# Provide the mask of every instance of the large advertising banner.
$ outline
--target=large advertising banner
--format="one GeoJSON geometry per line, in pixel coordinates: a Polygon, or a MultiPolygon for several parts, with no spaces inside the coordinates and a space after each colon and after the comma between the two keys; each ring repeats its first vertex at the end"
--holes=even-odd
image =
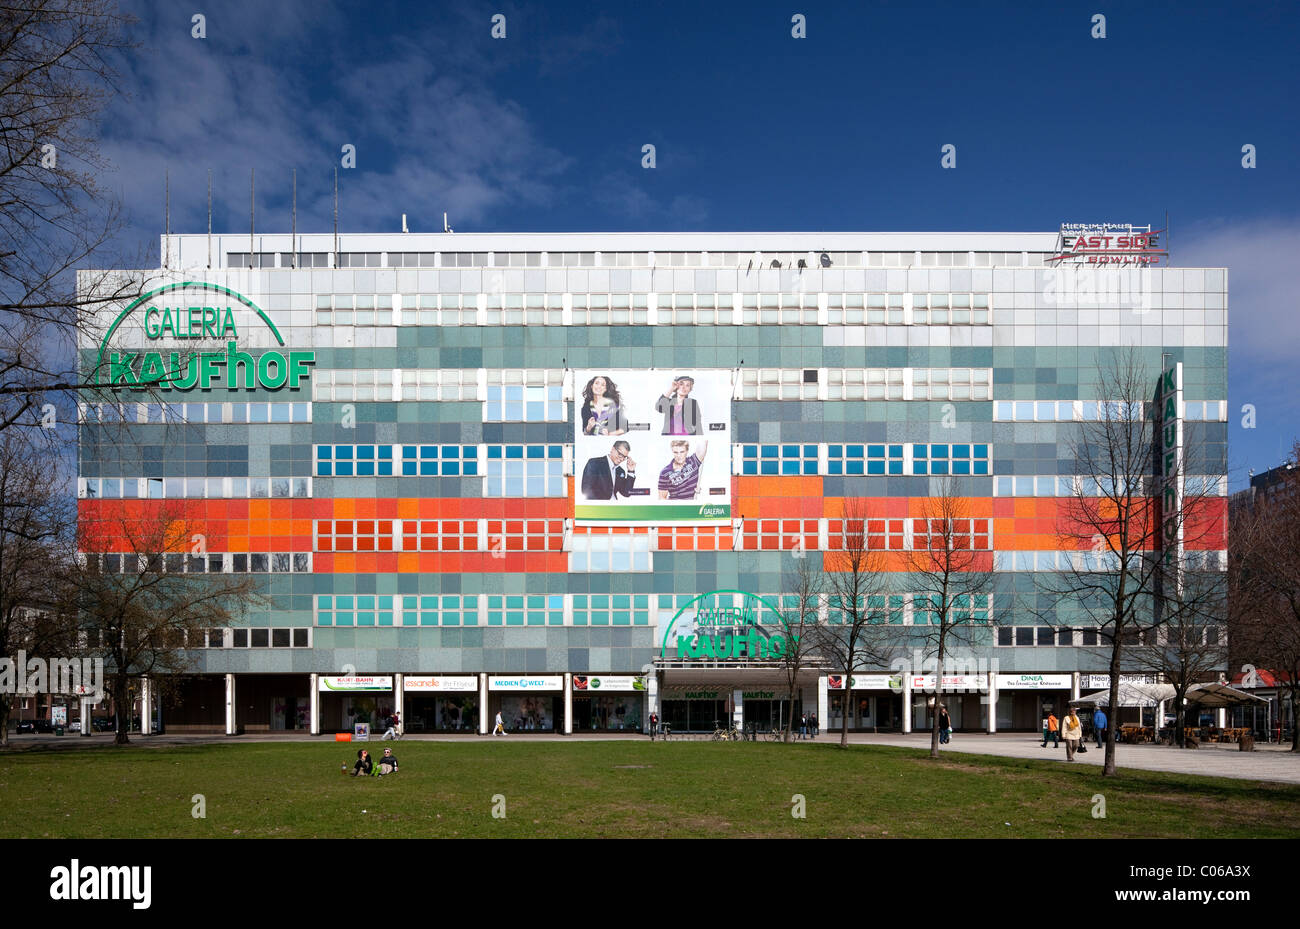
{"type": "Polygon", "coordinates": [[[575,371],[574,421],[575,518],[586,525],[656,525],[730,522],[731,489],[731,402],[733,386],[731,370],[701,369],[650,370],[604,369],[575,371]]]}

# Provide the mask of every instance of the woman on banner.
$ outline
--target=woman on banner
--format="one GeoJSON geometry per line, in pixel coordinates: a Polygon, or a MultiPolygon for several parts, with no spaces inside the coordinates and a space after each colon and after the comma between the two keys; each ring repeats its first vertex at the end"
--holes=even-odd
{"type": "Polygon", "coordinates": [[[620,394],[614,381],[606,376],[595,376],[589,380],[583,392],[584,402],[581,413],[581,421],[584,434],[595,436],[614,436],[624,434],[627,430],[627,421],[621,402],[620,394]]]}

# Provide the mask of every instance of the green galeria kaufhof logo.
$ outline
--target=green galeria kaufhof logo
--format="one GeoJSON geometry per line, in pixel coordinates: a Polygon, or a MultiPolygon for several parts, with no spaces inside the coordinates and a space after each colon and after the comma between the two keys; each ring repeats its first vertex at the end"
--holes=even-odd
{"type": "Polygon", "coordinates": [[[286,351],[270,348],[255,355],[244,348],[254,327],[265,326],[282,349],[285,343],[277,327],[263,310],[246,297],[224,286],[203,282],[177,282],[151,290],[130,303],[112,323],[99,347],[93,382],[103,386],[180,391],[222,389],[297,390],[310,375],[315,351],[286,351]],[[126,320],[134,315],[140,320],[145,347],[114,348],[110,344],[126,320]]]}
{"type": "Polygon", "coordinates": [[[666,626],[661,644],[662,657],[721,659],[775,660],[784,657],[799,637],[790,634],[780,612],[769,600],[752,593],[736,590],[719,590],[700,595],[681,607],[666,626]]]}

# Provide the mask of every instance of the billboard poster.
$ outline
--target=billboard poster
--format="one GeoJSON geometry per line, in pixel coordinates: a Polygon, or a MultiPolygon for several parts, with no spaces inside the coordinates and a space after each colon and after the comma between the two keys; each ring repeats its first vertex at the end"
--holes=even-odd
{"type": "Polygon", "coordinates": [[[712,369],[591,369],[574,371],[574,484],[576,521],[589,525],[644,525],[729,523],[731,515],[731,427],[732,371],[712,369]]]}

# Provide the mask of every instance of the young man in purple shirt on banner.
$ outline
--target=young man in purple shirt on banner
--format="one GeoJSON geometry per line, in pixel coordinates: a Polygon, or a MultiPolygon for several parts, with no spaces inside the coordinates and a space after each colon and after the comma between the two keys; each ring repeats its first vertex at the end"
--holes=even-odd
{"type": "Polygon", "coordinates": [[[696,453],[688,456],[689,444],[684,440],[676,440],[670,443],[674,459],[660,472],[658,483],[659,499],[664,500],[691,500],[695,498],[702,468],[702,463],[707,453],[707,440],[702,440],[698,444],[696,453]]]}

